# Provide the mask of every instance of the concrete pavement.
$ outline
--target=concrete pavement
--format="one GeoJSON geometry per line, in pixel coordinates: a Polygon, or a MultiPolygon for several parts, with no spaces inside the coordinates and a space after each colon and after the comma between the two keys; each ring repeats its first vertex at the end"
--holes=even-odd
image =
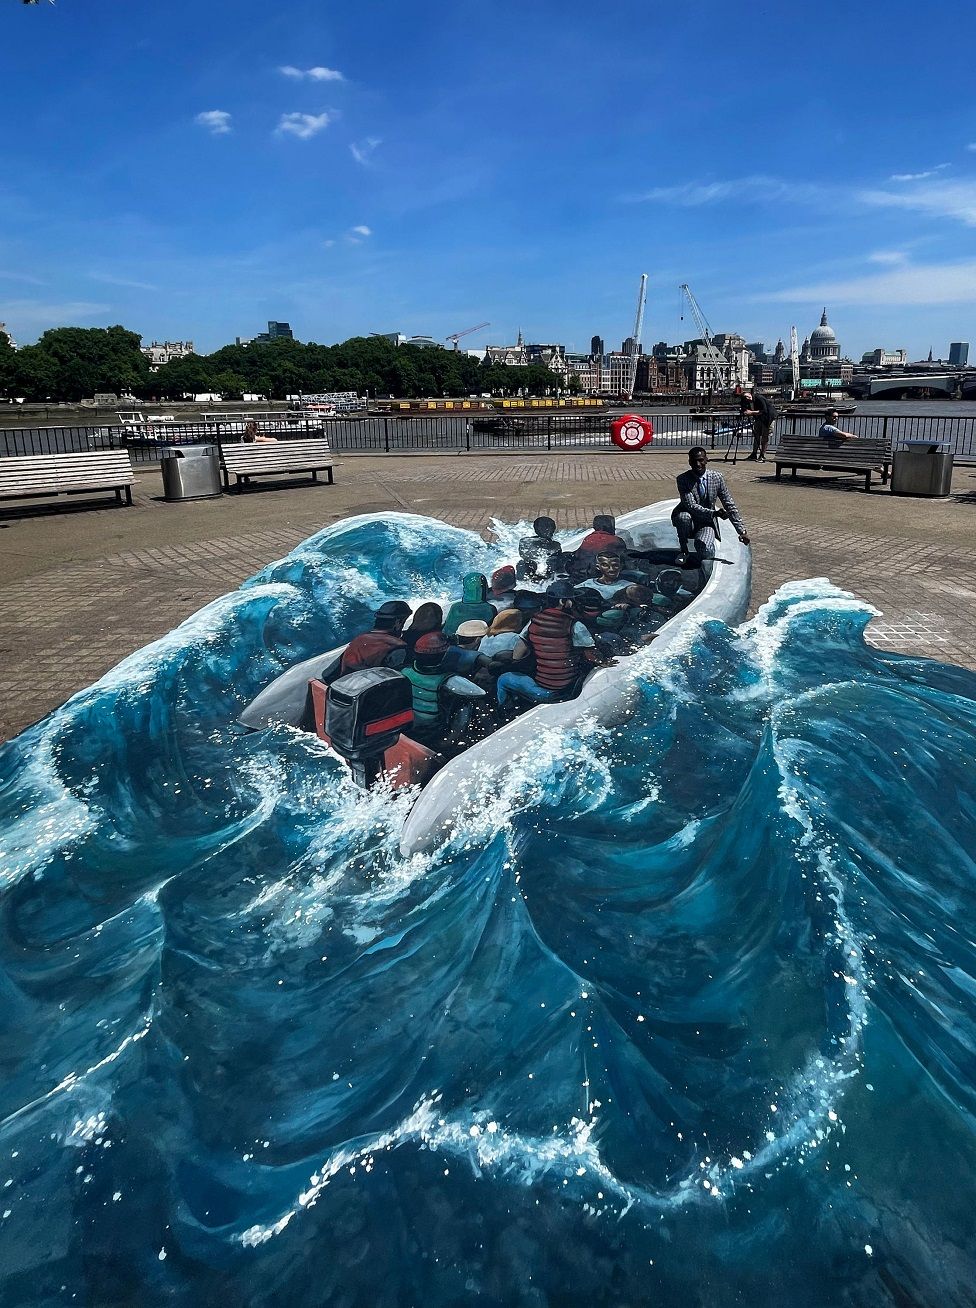
{"type": "MultiPolygon", "coordinates": [[[[620,513],[674,494],[674,476],[688,464],[683,451],[630,455],[616,453],[441,456],[344,456],[337,465],[335,486],[275,478],[246,492],[208,501],[166,504],[156,467],[138,468],[133,507],[119,510],[107,495],[96,509],[73,499],[0,505],[0,739],[14,735],[146,643],[155,639],[325,525],[356,513],[407,510],[486,533],[492,516],[510,521],[548,514],[562,527],[585,526],[596,512],[620,513]]],[[[748,524],[754,547],[753,608],[786,580],[823,575],[882,610],[867,634],[878,645],[976,668],[976,468],[958,468],[947,500],[899,499],[880,487],[865,495],[859,479],[818,474],[775,482],[772,465],[717,462],[748,524]]]]}

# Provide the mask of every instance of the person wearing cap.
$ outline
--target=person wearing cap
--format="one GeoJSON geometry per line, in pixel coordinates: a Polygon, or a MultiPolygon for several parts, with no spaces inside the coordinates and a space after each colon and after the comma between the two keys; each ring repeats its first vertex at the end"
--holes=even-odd
{"type": "Polygon", "coordinates": [[[479,649],[481,640],[489,631],[488,623],[480,619],[469,619],[460,624],[455,634],[456,643],[445,656],[445,669],[467,675],[479,668],[487,666],[488,658],[482,658],[479,649]]]}
{"type": "Polygon", "coordinates": [[[503,706],[512,694],[540,703],[564,697],[570,693],[581,679],[588,666],[609,662],[601,658],[591,634],[573,614],[574,588],[567,580],[553,582],[547,589],[545,606],[530,619],[513,651],[513,657],[517,660],[532,654],[535,660],[535,676],[512,672],[504,672],[498,680],[496,695],[499,705],[503,706]]]}
{"type": "Polygon", "coordinates": [[[487,602],[488,580],[483,574],[471,572],[464,577],[462,583],[462,599],[452,604],[448,612],[443,629],[445,634],[451,636],[456,634],[460,625],[467,620],[482,620],[486,625],[494,619],[496,611],[493,605],[487,602]]]}
{"type": "Polygon", "coordinates": [[[446,743],[447,736],[456,737],[466,728],[474,702],[487,699],[485,691],[467,678],[448,669],[445,662],[447,655],[454,649],[441,632],[432,632],[420,637],[416,643],[414,661],[402,671],[411,686],[414,720],[410,732],[411,737],[432,748],[446,743]]]}
{"type": "Polygon", "coordinates": [[[487,635],[482,638],[479,648],[480,653],[494,659],[503,654],[510,655],[518,641],[526,620],[523,610],[514,607],[510,607],[498,613],[489,628],[487,635]]]}
{"type": "Polygon", "coordinates": [[[517,579],[515,566],[506,565],[497,569],[492,573],[488,597],[489,602],[494,606],[496,613],[510,608],[515,594],[515,588],[517,579]]]}
{"type": "Polygon", "coordinates": [[[775,421],[778,415],[777,409],[767,397],[757,390],[753,392],[748,391],[740,398],[740,415],[743,420],[752,418],[753,448],[746,460],[766,461],[766,453],[775,421]]]}
{"type": "Polygon", "coordinates": [[[346,647],[340,660],[339,677],[364,668],[379,667],[402,668],[406,660],[406,645],[401,637],[405,623],[411,612],[410,606],[402,601],[387,601],[376,611],[372,629],[353,638],[346,647]]]}
{"type": "Polygon", "coordinates": [[[824,422],[821,426],[818,433],[820,438],[829,441],[842,441],[859,439],[855,433],[846,431],[836,426],[839,415],[837,409],[829,409],[826,414],[824,422]]]}
{"type": "Polygon", "coordinates": [[[559,571],[563,561],[561,546],[553,539],[556,528],[556,522],[549,517],[543,516],[535,519],[533,523],[533,535],[519,540],[520,563],[516,572],[531,581],[539,582],[548,580],[559,571]]]}

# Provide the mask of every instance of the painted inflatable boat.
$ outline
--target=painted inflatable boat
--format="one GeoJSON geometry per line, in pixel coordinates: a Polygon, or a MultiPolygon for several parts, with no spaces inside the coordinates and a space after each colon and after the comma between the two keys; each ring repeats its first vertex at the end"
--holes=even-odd
{"type": "MultiPolygon", "coordinates": [[[[734,625],[746,617],[751,589],[751,554],[728,525],[716,549],[716,558],[701,569],[681,569],[686,580],[668,613],[656,628],[652,646],[590,671],[574,698],[534,706],[470,743],[456,740],[450,748],[424,746],[411,738],[410,688],[404,676],[386,669],[371,669],[339,677],[343,645],[296,664],[264,689],[239,716],[242,724],[253,731],[282,723],[315,731],[346,760],[359,784],[367,785],[384,772],[396,784],[422,787],[401,832],[401,849],[408,855],[439,845],[464,816],[465,808],[545,729],[573,729],[585,719],[610,727],[630,714],[639,690],[635,660],[640,659],[640,675],[653,675],[653,666],[668,656],[693,627],[710,618],[734,625]]],[[[655,577],[673,573],[681,561],[671,513],[677,501],[668,499],[617,518],[617,528],[653,586],[655,577]]],[[[586,533],[582,532],[562,547],[571,551],[586,533]]]]}

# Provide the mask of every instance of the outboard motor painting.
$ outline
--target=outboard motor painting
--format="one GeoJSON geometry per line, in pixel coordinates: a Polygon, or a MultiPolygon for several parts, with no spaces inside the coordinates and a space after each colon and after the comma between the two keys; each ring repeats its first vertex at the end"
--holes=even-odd
{"type": "MultiPolygon", "coordinates": [[[[663,1304],[968,1305],[976,1278],[972,1213],[976,1199],[976,943],[976,677],[960,669],[879,651],[863,639],[872,611],[820,578],[784,586],[746,623],[705,611],[589,676],[580,697],[531,709],[451,757],[425,786],[357,785],[351,770],[371,722],[403,730],[414,699],[384,689],[397,679],[357,670],[384,702],[367,718],[357,681],[340,754],[311,729],[275,721],[247,730],[238,718],[291,668],[304,694],[321,656],[368,629],[384,602],[437,603],[445,616],[471,574],[489,579],[467,603],[515,593],[523,579],[492,579],[532,528],[500,526],[497,543],[414,515],[364,516],[331,527],[138,654],[0,750],[0,975],[4,994],[0,1123],[0,1302],[9,1303],[663,1304]]],[[[653,584],[663,600],[684,574],[661,561],[653,584]]]]}

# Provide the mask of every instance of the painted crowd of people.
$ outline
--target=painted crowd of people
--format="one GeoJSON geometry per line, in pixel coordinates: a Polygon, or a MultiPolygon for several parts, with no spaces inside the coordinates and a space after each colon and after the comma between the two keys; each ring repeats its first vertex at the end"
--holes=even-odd
{"type": "Polygon", "coordinates": [[[634,557],[609,514],[596,516],[591,531],[574,550],[565,552],[555,537],[556,524],[549,516],[535,519],[532,534],[520,541],[518,565],[498,568],[489,578],[474,571],[463,578],[461,598],[446,608],[427,600],[414,610],[404,601],[387,601],[376,611],[371,629],[352,638],[342,656],[339,676],[370,666],[399,670],[411,682],[414,720],[409,735],[433,749],[460,743],[483,723],[485,731],[532,705],[574,696],[593,667],[605,666],[653,639],[655,628],[681,606],[682,573],[676,568],[657,568],[651,577],[643,560],[634,557]]]}

